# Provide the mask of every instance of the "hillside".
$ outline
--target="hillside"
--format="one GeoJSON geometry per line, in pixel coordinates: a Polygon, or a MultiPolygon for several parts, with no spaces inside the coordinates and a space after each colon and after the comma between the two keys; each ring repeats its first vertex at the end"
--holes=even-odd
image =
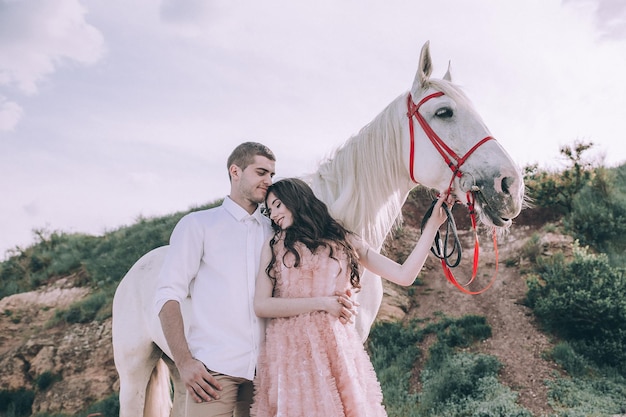
{"type": "MultiPolygon", "coordinates": [[[[110,318],[101,323],[46,325],[57,308],[64,308],[89,294],[87,289],[73,286],[81,277],[69,276],[49,283],[35,291],[13,295],[0,300],[0,366],[4,371],[0,376],[0,389],[9,390],[37,387],[32,413],[41,412],[74,414],[95,401],[105,398],[119,389],[112,355],[110,318]],[[46,375],[51,382],[43,384],[41,375],[46,375]]],[[[483,294],[474,296],[463,294],[446,281],[437,260],[430,258],[420,278],[422,283],[410,298],[409,289],[385,284],[385,295],[378,320],[406,320],[416,317],[430,321],[441,314],[451,317],[473,314],[485,316],[494,334],[477,348],[481,352],[496,356],[504,365],[500,378],[503,383],[519,394],[519,403],[539,417],[550,412],[544,380],[551,378],[557,366],[543,358],[543,353],[551,347],[550,339],[538,330],[531,313],[521,302],[526,290],[519,253],[521,246],[542,226],[537,214],[525,213],[508,233],[499,238],[500,267],[495,285],[483,294]]],[[[400,259],[410,250],[419,233],[418,224],[423,204],[416,200],[409,200],[403,209],[404,223],[401,232],[388,239],[385,250],[388,255],[400,259]]],[[[470,276],[473,235],[469,232],[463,210],[455,210],[461,238],[465,247],[463,263],[454,270],[460,281],[470,276]]],[[[481,235],[481,264],[477,281],[489,280],[494,271],[494,251],[489,236],[481,235]]],[[[552,233],[541,233],[544,252],[568,249],[572,243],[568,237],[552,233]]],[[[416,389],[420,369],[418,364],[414,372],[416,389]]]]}

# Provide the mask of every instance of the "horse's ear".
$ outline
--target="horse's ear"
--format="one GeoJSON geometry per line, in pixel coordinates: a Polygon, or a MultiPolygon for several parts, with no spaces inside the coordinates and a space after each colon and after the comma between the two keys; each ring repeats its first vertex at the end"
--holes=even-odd
{"type": "Polygon", "coordinates": [[[421,50],[418,68],[415,77],[411,90],[412,95],[415,97],[419,95],[418,93],[422,88],[425,84],[429,78],[432,72],[432,62],[429,50],[429,40],[423,46],[421,50]]]}
{"type": "Polygon", "coordinates": [[[447,71],[443,78],[445,80],[449,82],[452,82],[451,71],[451,61],[449,61],[449,63],[447,71]]]}

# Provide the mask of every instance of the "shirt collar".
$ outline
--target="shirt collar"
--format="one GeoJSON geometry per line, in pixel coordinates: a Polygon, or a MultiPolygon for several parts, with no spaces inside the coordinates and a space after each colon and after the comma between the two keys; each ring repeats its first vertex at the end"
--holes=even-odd
{"type": "Polygon", "coordinates": [[[248,218],[254,218],[260,224],[262,224],[264,217],[261,212],[259,204],[255,210],[251,215],[244,209],[239,205],[232,200],[229,196],[226,196],[223,201],[222,206],[228,212],[238,221],[243,221],[248,218]]]}

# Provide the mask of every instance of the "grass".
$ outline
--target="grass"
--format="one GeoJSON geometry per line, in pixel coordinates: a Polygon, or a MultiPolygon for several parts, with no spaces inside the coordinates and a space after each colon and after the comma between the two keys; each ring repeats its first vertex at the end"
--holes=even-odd
{"type": "Polygon", "coordinates": [[[422,325],[418,320],[404,325],[399,322],[378,324],[373,328],[369,338],[368,349],[382,387],[385,406],[390,417],[471,416],[493,417],[497,416],[532,417],[531,413],[516,404],[517,394],[498,382],[497,374],[501,365],[494,356],[467,353],[465,349],[491,336],[491,329],[483,316],[467,315],[455,320],[441,316],[436,323],[422,325]],[[414,374],[417,360],[426,356],[419,346],[429,334],[437,339],[429,349],[419,380],[422,388],[418,393],[411,385],[411,381],[416,379],[414,374]]]}

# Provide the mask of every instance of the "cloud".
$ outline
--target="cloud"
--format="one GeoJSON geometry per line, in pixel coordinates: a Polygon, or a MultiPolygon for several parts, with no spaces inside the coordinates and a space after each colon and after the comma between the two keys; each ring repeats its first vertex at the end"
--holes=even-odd
{"type": "Polygon", "coordinates": [[[161,21],[177,31],[179,35],[195,37],[201,34],[206,23],[216,14],[216,10],[213,4],[215,2],[209,2],[205,0],[162,0],[159,10],[161,21]]]}
{"type": "Polygon", "coordinates": [[[0,131],[12,131],[20,120],[22,116],[23,110],[17,103],[6,100],[4,97],[0,96],[0,131]]]}
{"type": "Polygon", "coordinates": [[[197,21],[207,15],[210,9],[210,3],[203,0],[162,0],[160,7],[161,18],[165,21],[197,21]]]}
{"type": "Polygon", "coordinates": [[[23,212],[30,217],[35,217],[39,215],[41,211],[39,204],[33,201],[29,202],[31,203],[26,204],[21,208],[23,208],[23,212]]]}
{"type": "Polygon", "coordinates": [[[38,91],[38,85],[43,79],[68,62],[76,62],[87,65],[98,61],[104,54],[104,40],[102,34],[93,26],[87,23],[85,9],[78,0],[42,0],[38,1],[16,0],[0,0],[0,86],[16,86],[21,93],[34,94],[38,91]]]}
{"type": "Polygon", "coordinates": [[[584,9],[587,13],[591,13],[594,17],[596,28],[600,37],[605,39],[626,40],[626,2],[617,0],[564,0],[564,4],[570,4],[584,9]]]}
{"type": "Polygon", "coordinates": [[[597,16],[597,23],[606,38],[626,39],[626,5],[623,1],[607,0],[600,0],[599,3],[596,18],[597,16]]]}

